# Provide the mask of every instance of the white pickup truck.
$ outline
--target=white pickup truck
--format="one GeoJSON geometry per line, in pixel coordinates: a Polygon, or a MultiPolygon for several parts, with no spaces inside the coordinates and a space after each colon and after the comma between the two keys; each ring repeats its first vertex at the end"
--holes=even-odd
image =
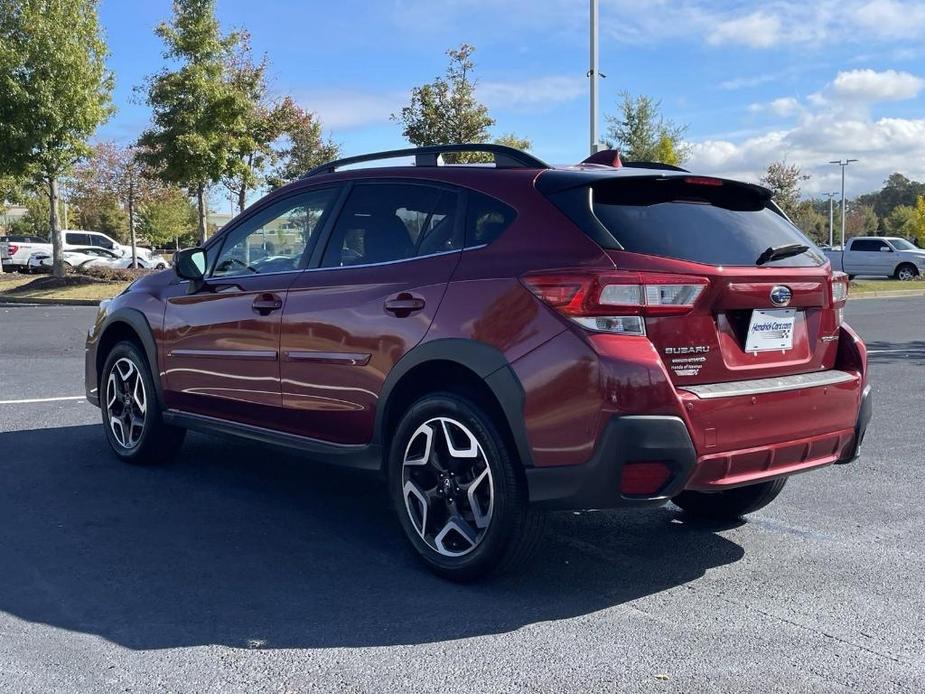
{"type": "MultiPolygon", "coordinates": [[[[52,250],[52,244],[45,239],[33,236],[11,236],[0,239],[0,258],[4,271],[13,270],[26,270],[30,256],[36,251],[45,251],[50,254],[52,250]]],[[[131,256],[131,245],[121,244],[107,235],[100,232],[80,230],[63,230],[64,250],[75,248],[96,247],[112,251],[121,257],[131,256]]],[[[148,260],[151,256],[151,250],[138,246],[135,251],[139,257],[148,260]]]]}
{"type": "Polygon", "coordinates": [[[845,250],[824,250],[825,255],[830,259],[833,269],[843,271],[851,277],[858,276],[870,276],[893,277],[902,280],[911,280],[925,272],[925,249],[919,248],[905,239],[897,237],[855,237],[848,241],[845,250]]]}

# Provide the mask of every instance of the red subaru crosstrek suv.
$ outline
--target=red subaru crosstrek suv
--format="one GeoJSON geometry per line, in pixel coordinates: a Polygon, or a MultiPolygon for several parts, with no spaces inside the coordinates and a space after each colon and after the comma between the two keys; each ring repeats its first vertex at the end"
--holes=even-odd
{"type": "Polygon", "coordinates": [[[133,463],[161,463],[177,452],[187,429],[234,435],[297,448],[322,461],[383,472],[406,537],[428,566],[446,577],[463,580],[523,562],[537,542],[544,510],[648,506],[672,501],[693,516],[731,519],[763,507],[779,494],[788,475],[855,459],[872,411],[865,345],[842,318],[849,283],[775,205],[767,188],[644,162],[622,164],[614,151],[604,151],[573,167],[554,168],[523,152],[495,145],[453,145],[383,153],[331,162],[261,199],[200,248],[178,252],[173,270],[147,276],[101,307],[86,346],[86,397],[101,407],[105,433],[116,456],[133,463]],[[416,165],[339,169],[365,161],[412,156],[416,165]],[[494,160],[494,165],[443,165],[473,152],[494,160]]]}

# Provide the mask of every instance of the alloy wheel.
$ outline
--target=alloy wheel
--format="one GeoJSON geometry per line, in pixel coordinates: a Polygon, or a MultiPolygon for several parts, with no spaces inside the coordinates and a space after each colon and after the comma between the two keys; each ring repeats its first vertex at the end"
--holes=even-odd
{"type": "Polygon", "coordinates": [[[406,510],[416,532],[429,547],[443,556],[458,557],[472,552],[483,539],[490,525],[494,508],[494,481],[483,448],[471,430],[455,419],[437,416],[421,424],[413,433],[405,450],[402,468],[402,491],[406,510]]]}
{"type": "Polygon", "coordinates": [[[909,281],[915,278],[915,274],[912,269],[907,267],[904,267],[899,270],[898,274],[898,278],[902,281],[909,281]]]}
{"type": "Polygon", "coordinates": [[[147,407],[145,386],[139,368],[129,358],[121,357],[113,364],[107,381],[106,394],[106,407],[110,429],[118,444],[125,449],[131,449],[138,445],[144,429],[147,407]]]}

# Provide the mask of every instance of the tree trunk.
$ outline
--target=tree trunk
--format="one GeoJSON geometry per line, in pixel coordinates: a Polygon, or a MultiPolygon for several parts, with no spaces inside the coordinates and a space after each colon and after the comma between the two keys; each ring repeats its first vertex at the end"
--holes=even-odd
{"type": "Polygon", "coordinates": [[[198,231],[199,241],[200,245],[204,245],[207,238],[207,222],[205,206],[205,185],[200,183],[197,187],[196,193],[197,201],[198,231]]]}
{"type": "Polygon", "coordinates": [[[49,176],[48,181],[50,209],[50,234],[53,250],[53,273],[56,278],[63,278],[65,275],[65,269],[63,255],[63,241],[58,213],[59,194],[58,185],[58,179],[54,176],[49,176]]]}
{"type": "Polygon", "coordinates": [[[238,201],[237,199],[238,207],[238,212],[239,214],[244,212],[246,205],[246,198],[247,190],[243,184],[238,192],[238,201]]]}
{"type": "Polygon", "coordinates": [[[127,205],[128,209],[128,222],[130,234],[130,238],[132,253],[132,267],[136,269],[138,265],[137,260],[136,233],[135,228],[134,205],[134,180],[130,177],[129,181],[127,205]]]}

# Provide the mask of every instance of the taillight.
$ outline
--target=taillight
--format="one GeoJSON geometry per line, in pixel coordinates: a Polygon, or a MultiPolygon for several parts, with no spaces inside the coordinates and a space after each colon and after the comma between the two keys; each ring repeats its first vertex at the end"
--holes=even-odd
{"type": "Polygon", "coordinates": [[[18,245],[12,243],[8,243],[7,245],[8,249],[8,254],[11,256],[15,255],[19,249],[18,245]]]}
{"type": "Polygon", "coordinates": [[[839,271],[832,273],[831,289],[832,299],[832,305],[836,312],[837,325],[841,325],[843,321],[844,308],[847,301],[849,288],[849,278],[847,274],[839,271]]]}
{"type": "Polygon", "coordinates": [[[637,335],[645,335],[645,316],[682,315],[689,312],[708,285],[707,278],[650,273],[608,272],[591,273],[579,271],[573,272],[566,271],[558,273],[528,274],[522,279],[527,288],[543,301],[585,328],[596,331],[637,335]]]}

